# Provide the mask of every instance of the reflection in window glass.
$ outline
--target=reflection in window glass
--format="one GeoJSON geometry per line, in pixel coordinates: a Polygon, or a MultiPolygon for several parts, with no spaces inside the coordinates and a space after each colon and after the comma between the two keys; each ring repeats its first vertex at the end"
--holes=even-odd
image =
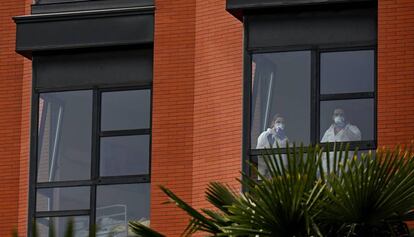
{"type": "Polygon", "coordinates": [[[92,91],[72,91],[70,92],[42,93],[39,99],[39,123],[38,146],[38,182],[64,181],[67,180],[85,180],[90,178],[91,150],[92,118],[92,91]]]}
{"type": "Polygon", "coordinates": [[[308,144],[310,141],[310,103],[311,99],[310,94],[311,88],[311,53],[307,51],[258,54],[253,55],[252,96],[252,114],[251,137],[251,148],[261,148],[273,146],[277,143],[283,147],[287,141],[308,144]]]}
{"type": "MultiPolygon", "coordinates": [[[[260,156],[255,156],[251,157],[251,162],[257,167],[260,174],[266,177],[266,178],[270,178],[270,173],[264,161],[264,157],[259,155],[260,156]]],[[[348,160],[353,158],[355,154],[359,160],[362,155],[367,156],[367,154],[371,152],[371,157],[375,159],[375,150],[358,150],[357,154],[354,149],[350,149],[348,152],[348,160]]],[[[324,151],[321,156],[322,160],[322,168],[326,173],[328,165],[328,157],[326,153],[326,149],[333,149],[333,145],[328,147],[324,147],[324,151]]],[[[282,160],[277,156],[276,159],[272,159],[272,162],[274,162],[274,165],[278,164],[280,168],[282,165],[286,167],[288,166],[288,156],[285,154],[282,155],[282,160]]],[[[334,167],[334,162],[335,152],[329,152],[329,166],[332,171],[334,167]]],[[[258,180],[262,179],[254,172],[252,172],[251,177],[258,180]]],[[[345,162],[345,152],[342,152],[342,161],[345,162]]],[[[339,150],[336,156],[338,160],[340,156],[339,150]]],[[[338,163],[335,167],[339,168],[338,163]]],[[[306,153],[305,156],[306,158],[306,153]]]]}
{"type": "Polygon", "coordinates": [[[67,228],[69,221],[73,221],[74,236],[79,237],[89,237],[89,217],[85,216],[74,216],[72,217],[57,217],[37,218],[36,220],[37,230],[39,234],[39,237],[44,237],[59,236],[57,237],[65,236],[65,231],[67,228]],[[52,236],[51,230],[55,230],[52,236]]]}
{"type": "Polygon", "coordinates": [[[114,236],[135,236],[128,228],[128,221],[138,221],[149,226],[150,188],[150,184],[145,184],[134,184],[112,185],[108,185],[98,186],[97,191],[97,199],[96,222],[98,230],[97,236],[107,236],[112,231],[114,236]]]}
{"type": "MultiPolygon", "coordinates": [[[[360,150],[359,149],[357,153],[355,153],[355,149],[350,149],[348,152],[348,159],[345,159],[345,152],[340,153],[339,150],[336,155],[337,159],[341,158],[342,162],[346,162],[346,160],[351,160],[355,155],[357,159],[361,159],[362,155],[367,156],[371,151],[371,157],[375,159],[375,151],[367,150],[360,150]]],[[[333,170],[334,168],[339,169],[339,163],[335,163],[335,152],[329,152],[329,160],[327,154],[324,150],[324,152],[321,157],[322,159],[322,167],[325,172],[328,172],[328,166],[330,170],[333,170]]],[[[334,149],[330,145],[329,149],[334,149]]]]}
{"type": "Polygon", "coordinates": [[[366,140],[373,140],[374,136],[374,99],[353,99],[351,100],[347,100],[325,101],[321,102],[320,115],[320,136],[321,142],[344,142],[366,140]]]}
{"type": "Polygon", "coordinates": [[[122,130],[135,129],[150,128],[150,99],[151,95],[150,90],[133,90],[131,91],[108,92],[102,93],[102,109],[101,128],[103,131],[114,130],[122,130]]]}
{"type": "Polygon", "coordinates": [[[113,176],[128,175],[149,174],[149,135],[141,135],[137,136],[106,137],[101,138],[100,166],[100,172],[101,176],[113,176]]]}
{"type": "Polygon", "coordinates": [[[320,71],[321,83],[321,93],[324,94],[343,93],[364,92],[370,92],[374,91],[374,50],[362,50],[360,51],[332,52],[326,53],[321,53],[321,67],[320,71]]]}
{"type": "MultiPolygon", "coordinates": [[[[257,156],[257,164],[258,172],[265,177],[269,178],[270,176],[270,172],[266,165],[266,163],[263,156],[257,156]]],[[[280,167],[284,166],[285,168],[288,163],[288,158],[287,154],[282,154],[281,156],[282,160],[278,155],[275,157],[270,157],[272,162],[275,166],[277,165],[280,167]],[[274,158],[276,159],[273,159],[274,158]]],[[[262,180],[261,179],[258,175],[258,180],[262,180]]]]}
{"type": "Polygon", "coordinates": [[[51,188],[37,189],[36,204],[36,211],[55,211],[70,210],[89,209],[90,195],[90,187],[69,187],[67,188],[51,188]]]}

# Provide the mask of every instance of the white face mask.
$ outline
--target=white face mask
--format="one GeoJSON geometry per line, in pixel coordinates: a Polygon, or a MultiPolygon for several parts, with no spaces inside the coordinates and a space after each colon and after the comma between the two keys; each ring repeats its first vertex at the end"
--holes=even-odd
{"type": "Polygon", "coordinates": [[[345,120],[346,119],[342,116],[337,116],[333,118],[335,119],[334,120],[335,124],[342,125],[344,124],[345,120]]]}
{"type": "Polygon", "coordinates": [[[276,130],[281,129],[283,130],[285,128],[285,124],[281,123],[275,123],[274,127],[276,130]]]}

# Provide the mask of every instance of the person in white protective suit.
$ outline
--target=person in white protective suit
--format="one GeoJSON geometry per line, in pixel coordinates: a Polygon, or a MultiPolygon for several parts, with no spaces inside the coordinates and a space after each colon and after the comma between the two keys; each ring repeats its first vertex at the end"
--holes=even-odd
{"type": "MultiPolygon", "coordinates": [[[[283,117],[277,114],[272,119],[271,127],[266,130],[267,131],[262,132],[258,138],[256,149],[270,148],[275,148],[279,146],[281,148],[286,147],[288,142],[288,138],[285,132],[285,121],[283,117]]],[[[260,173],[266,176],[268,175],[268,171],[264,162],[263,159],[258,159],[258,169],[260,173]]]]}
{"type": "Polygon", "coordinates": [[[334,122],[326,131],[321,141],[322,143],[327,142],[339,142],[360,141],[361,139],[361,133],[358,127],[354,125],[352,125],[348,122],[346,121],[345,114],[343,109],[338,108],[334,110],[333,116],[332,118],[334,122]]]}
{"type": "MultiPolygon", "coordinates": [[[[340,108],[335,109],[332,117],[333,123],[326,131],[321,141],[322,143],[331,142],[341,142],[360,141],[362,137],[361,132],[358,127],[349,123],[346,119],[344,110],[340,108]]],[[[333,169],[333,161],[334,153],[330,151],[330,168],[333,169]]],[[[326,157],[327,156],[323,155],[323,166],[326,171],[327,165],[326,157]]],[[[349,152],[349,157],[353,157],[353,152],[349,152]]]]}

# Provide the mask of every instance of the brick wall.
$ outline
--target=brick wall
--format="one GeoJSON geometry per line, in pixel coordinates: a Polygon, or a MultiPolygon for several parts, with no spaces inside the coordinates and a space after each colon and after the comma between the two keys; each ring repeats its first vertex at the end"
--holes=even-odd
{"type": "MultiPolygon", "coordinates": [[[[242,94],[242,24],[225,12],[225,0],[157,0],[155,25],[152,165],[152,196],[151,211],[152,227],[170,236],[178,236],[184,228],[188,220],[186,215],[173,206],[160,204],[166,200],[156,185],[164,184],[196,207],[205,207],[204,191],[208,181],[219,180],[238,187],[234,180],[241,168],[242,94]]],[[[0,184],[0,236],[8,236],[12,228],[19,227],[19,231],[25,235],[27,219],[27,205],[31,75],[31,63],[14,53],[15,33],[15,26],[10,17],[28,12],[30,1],[7,1],[0,5],[0,109],[0,184]]],[[[414,138],[414,66],[414,0],[379,0],[378,43],[378,139],[379,145],[393,146],[397,143],[406,143],[414,138]]]]}
{"type": "Polygon", "coordinates": [[[156,4],[155,25],[153,108],[152,185],[151,226],[169,236],[179,236],[188,222],[188,217],[176,208],[160,204],[167,199],[159,192],[157,185],[164,184],[188,202],[197,207],[205,207],[204,192],[208,182],[220,180],[239,187],[235,180],[241,170],[242,98],[242,24],[225,11],[225,0],[204,1],[198,0],[157,0],[156,4]]]}
{"type": "Polygon", "coordinates": [[[243,62],[243,25],[225,10],[225,0],[197,0],[196,9],[196,32],[195,77],[194,122],[193,187],[193,205],[200,208],[205,207],[204,192],[207,184],[212,181],[219,181],[228,183],[236,188],[241,187],[234,179],[240,176],[242,161],[242,92],[243,78],[242,74],[243,62]]]}
{"type": "Polygon", "coordinates": [[[379,0],[378,13],[378,144],[382,146],[393,146],[398,143],[402,144],[410,142],[414,137],[414,0],[379,0]]]}
{"type": "Polygon", "coordinates": [[[30,130],[31,108],[32,80],[32,72],[31,61],[27,59],[24,59],[22,83],[21,125],[20,138],[20,165],[19,172],[20,170],[19,181],[19,193],[18,226],[18,230],[21,236],[26,236],[27,231],[28,211],[28,201],[29,179],[29,168],[30,146],[30,130]]]}
{"type": "Polygon", "coordinates": [[[28,83],[30,83],[30,63],[15,53],[15,25],[11,16],[21,15],[25,14],[29,1],[18,0],[16,1],[5,1],[0,4],[0,94],[0,172],[1,176],[0,183],[0,236],[10,236],[12,230],[19,227],[21,231],[25,231],[25,227],[27,206],[27,174],[28,128],[27,123],[30,118],[27,105],[27,99],[30,98],[26,88],[28,83]],[[26,135],[23,140],[22,135],[26,135]]]}
{"type": "MultiPolygon", "coordinates": [[[[186,195],[192,195],[187,200],[197,207],[205,207],[204,190],[207,183],[212,180],[220,180],[236,185],[234,178],[241,166],[241,139],[242,37],[242,25],[225,11],[225,0],[216,0],[206,1],[196,0],[195,9],[195,20],[187,19],[187,30],[194,29],[195,48],[191,48],[191,53],[194,58],[194,71],[193,78],[188,78],[194,82],[186,93],[193,101],[193,107],[191,128],[192,134],[192,158],[187,162],[192,162],[192,184],[190,189],[181,192],[186,195]]],[[[379,145],[393,146],[397,143],[407,143],[414,138],[414,67],[414,0],[379,0],[378,43],[378,141],[379,145]]],[[[158,37],[163,30],[156,24],[157,33],[155,39],[156,50],[155,57],[155,65],[162,60],[174,62],[171,68],[177,69],[176,63],[180,64],[183,51],[176,51],[179,55],[173,54],[168,59],[160,57],[157,53],[162,41],[167,39],[158,37]]],[[[160,14],[159,4],[168,2],[159,0],[157,4],[157,21],[167,19],[168,12],[164,16],[160,14]]],[[[182,227],[164,223],[170,226],[167,230],[175,230],[168,235],[176,235],[182,227]]],[[[176,33],[176,22],[167,21],[165,27],[176,33]]],[[[186,9],[186,13],[194,17],[193,9],[195,1],[186,1],[192,6],[186,9]]],[[[160,84],[159,72],[156,65],[154,80],[155,85],[160,84]]],[[[165,33],[170,43],[178,41],[173,37],[165,33]]],[[[155,216],[158,212],[153,210],[153,221],[157,221],[155,216]]],[[[154,150],[154,161],[160,159],[154,150]]],[[[176,7],[183,3],[169,2],[176,7]]],[[[181,14],[176,11],[170,12],[169,16],[176,14],[181,14]]],[[[154,85],[154,94],[158,92],[154,85]]],[[[168,79],[170,83],[176,79],[168,79]]],[[[164,167],[165,171],[172,168],[164,167]]],[[[154,169],[153,175],[158,175],[154,169]]],[[[158,198],[158,194],[154,194],[158,198]]]]}
{"type": "Polygon", "coordinates": [[[191,204],[192,161],[193,151],[193,119],[194,97],[194,70],[195,4],[195,0],[156,0],[155,26],[154,61],[153,100],[152,134],[151,207],[151,226],[169,236],[179,236],[187,223],[186,215],[173,206],[161,204],[167,199],[159,190],[158,185],[165,185],[191,204]]]}

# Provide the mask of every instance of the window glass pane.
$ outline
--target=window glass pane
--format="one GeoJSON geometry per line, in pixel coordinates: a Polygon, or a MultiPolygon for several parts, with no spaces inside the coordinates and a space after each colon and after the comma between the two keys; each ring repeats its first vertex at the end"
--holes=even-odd
{"type": "Polygon", "coordinates": [[[136,175],[139,174],[149,174],[149,135],[140,135],[138,136],[130,136],[108,137],[101,138],[100,161],[100,176],[136,175]]]}
{"type": "MultiPolygon", "coordinates": [[[[266,163],[264,159],[264,157],[259,155],[260,156],[255,157],[256,163],[254,163],[258,169],[258,172],[262,175],[266,177],[270,177],[270,172],[266,165],[266,163]]],[[[281,157],[283,159],[280,159],[279,155],[271,156],[269,157],[271,161],[272,161],[274,165],[279,165],[279,167],[285,166],[286,167],[288,163],[288,158],[287,154],[282,154],[281,157]]],[[[260,180],[260,178],[257,174],[257,179],[260,180]]]]}
{"type": "Polygon", "coordinates": [[[89,209],[90,195],[90,187],[66,187],[64,188],[43,188],[37,190],[36,203],[36,211],[53,211],[70,210],[74,210],[89,209]]]}
{"type": "Polygon", "coordinates": [[[326,53],[321,53],[321,93],[324,94],[343,93],[364,92],[370,92],[374,91],[374,50],[362,50],[360,51],[332,52],[326,53]]]}
{"type": "Polygon", "coordinates": [[[300,143],[308,144],[310,140],[310,110],[311,98],[310,94],[311,88],[311,53],[308,51],[300,51],[296,52],[290,52],[259,54],[253,55],[252,76],[252,107],[251,148],[261,148],[273,146],[278,142],[282,146],[286,145],[286,141],[300,143]]]}
{"type": "Polygon", "coordinates": [[[138,221],[149,226],[150,191],[150,184],[147,183],[143,184],[108,185],[106,185],[97,187],[97,199],[96,222],[98,231],[97,236],[106,236],[112,231],[114,231],[114,236],[134,236],[128,228],[128,221],[138,221]]]}
{"type": "MultiPolygon", "coordinates": [[[[263,156],[257,155],[259,156],[252,156],[250,162],[259,170],[260,174],[268,178],[270,177],[270,172],[266,165],[265,161],[263,156]]],[[[351,159],[355,154],[359,160],[363,153],[366,157],[369,152],[371,152],[371,157],[375,159],[375,150],[358,150],[357,154],[354,149],[350,149],[348,152],[348,159],[351,159]]],[[[288,157],[286,154],[282,154],[282,159],[278,156],[271,157],[272,162],[274,162],[274,165],[278,164],[280,168],[282,164],[286,169],[288,166],[288,157]]],[[[324,151],[321,156],[322,160],[322,167],[326,172],[328,165],[328,157],[326,154],[326,149],[333,149],[332,145],[330,148],[324,146],[324,151]]],[[[329,152],[329,162],[331,170],[334,168],[334,162],[335,152],[329,152]]],[[[254,179],[261,180],[261,176],[260,178],[253,169],[251,172],[250,177],[254,179]]],[[[344,161],[345,153],[343,150],[342,157],[344,161]]],[[[338,159],[340,154],[338,151],[337,155],[338,159]]],[[[305,157],[307,157],[305,153],[305,157]]]]}
{"type": "Polygon", "coordinates": [[[73,220],[74,232],[74,236],[79,237],[89,237],[89,216],[74,216],[72,217],[57,217],[37,218],[36,221],[37,229],[40,237],[50,237],[55,236],[60,237],[65,236],[65,230],[67,230],[68,223],[73,220]],[[54,234],[52,235],[50,231],[54,229],[54,234]]]}
{"type": "Polygon", "coordinates": [[[62,181],[67,180],[83,180],[90,179],[92,118],[92,91],[72,91],[68,92],[44,93],[40,94],[39,107],[39,123],[38,146],[38,182],[62,181]]]}
{"type": "Polygon", "coordinates": [[[325,101],[321,102],[320,117],[320,136],[321,142],[342,142],[366,140],[373,140],[374,136],[374,99],[353,99],[351,100],[347,100],[325,101]]]}
{"type": "Polygon", "coordinates": [[[131,91],[108,92],[102,93],[102,109],[101,130],[105,131],[112,130],[122,130],[133,129],[150,128],[150,96],[151,98],[150,90],[133,90],[131,91]]]}

